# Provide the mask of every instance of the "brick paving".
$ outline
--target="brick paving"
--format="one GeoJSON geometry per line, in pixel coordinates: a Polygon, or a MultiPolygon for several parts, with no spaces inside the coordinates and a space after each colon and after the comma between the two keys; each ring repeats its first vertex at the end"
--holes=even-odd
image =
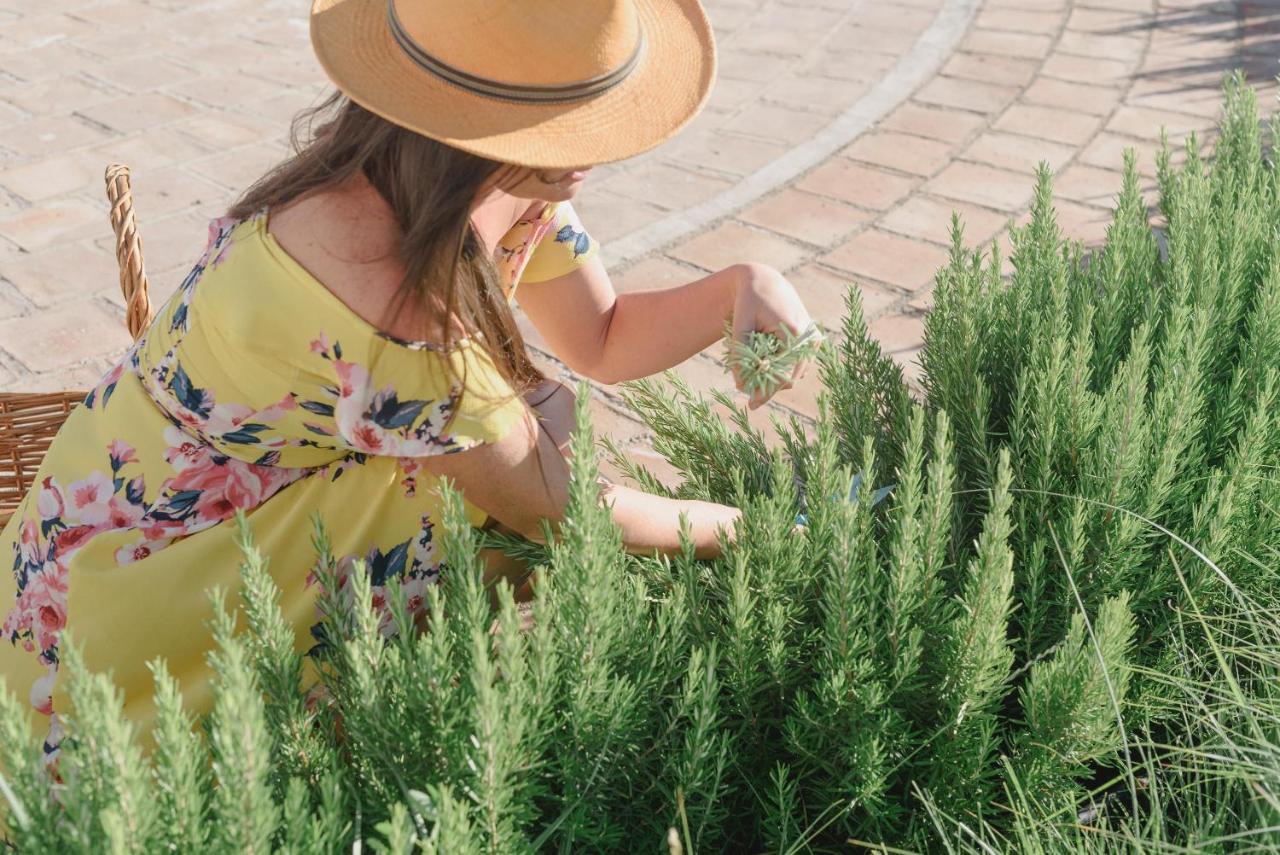
{"type": "MultiPolygon", "coordinates": [[[[1007,241],[1007,224],[1026,215],[1036,163],[1047,160],[1056,175],[1061,220],[1067,233],[1094,245],[1103,238],[1126,147],[1138,150],[1143,174],[1152,177],[1161,124],[1176,143],[1215,122],[1223,72],[1244,67],[1270,113],[1280,26],[1280,2],[1220,0],[704,0],[718,37],[720,76],[708,106],[682,133],[660,148],[625,162],[599,165],[575,203],[610,264],[610,249],[652,233],[677,235],[609,268],[618,290],[665,287],[746,259],[773,264],[797,286],[815,318],[834,327],[848,285],[858,287],[874,334],[913,377],[934,274],[944,255],[952,211],[962,214],[970,242],[1007,241]],[[829,156],[790,178],[778,168],[843,126],[857,130],[829,156]],[[686,212],[729,198],[738,200],[728,214],[680,231],[686,212]],[[900,92],[884,90],[885,80],[906,79],[919,55],[937,63],[937,70],[900,92]]],[[[289,118],[328,90],[307,43],[305,3],[281,0],[0,0],[0,387],[9,391],[89,386],[126,346],[101,174],[111,160],[129,163],[155,300],[170,293],[205,243],[205,223],[285,152],[289,118]]],[[[612,389],[597,389],[597,421],[638,460],[657,465],[642,429],[619,408],[612,389]]],[[[680,368],[695,388],[730,388],[715,347],[680,368]]],[[[766,426],[769,415],[814,414],[812,379],[752,418],[766,426]]]]}

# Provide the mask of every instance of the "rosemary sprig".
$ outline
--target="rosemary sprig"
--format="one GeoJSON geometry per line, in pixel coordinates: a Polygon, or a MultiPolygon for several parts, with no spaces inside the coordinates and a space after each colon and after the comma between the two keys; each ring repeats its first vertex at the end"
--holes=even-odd
{"type": "Polygon", "coordinates": [[[821,331],[817,324],[812,324],[797,335],[784,328],[780,333],[767,333],[755,330],[749,331],[743,339],[734,338],[731,321],[725,321],[726,363],[738,376],[746,393],[751,396],[769,394],[790,378],[797,364],[815,354],[823,339],[821,331]]]}

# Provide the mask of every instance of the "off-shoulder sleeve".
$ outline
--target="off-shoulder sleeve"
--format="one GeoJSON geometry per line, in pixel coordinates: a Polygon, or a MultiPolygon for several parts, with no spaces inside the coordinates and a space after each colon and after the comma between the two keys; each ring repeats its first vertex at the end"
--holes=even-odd
{"type": "Polygon", "coordinates": [[[519,278],[521,284],[540,282],[552,279],[565,274],[589,262],[598,255],[599,245],[589,234],[569,201],[561,201],[552,206],[550,227],[538,230],[539,234],[528,261],[519,278]]]}
{"type": "Polygon", "coordinates": [[[526,411],[522,397],[516,395],[480,344],[472,340],[449,352],[419,349],[391,339],[355,359],[340,343],[323,336],[313,344],[313,352],[332,371],[333,384],[320,384],[318,401],[299,401],[300,408],[312,415],[312,433],[329,433],[329,442],[339,448],[370,454],[400,457],[420,457],[457,452],[499,440],[514,427],[526,411]]]}

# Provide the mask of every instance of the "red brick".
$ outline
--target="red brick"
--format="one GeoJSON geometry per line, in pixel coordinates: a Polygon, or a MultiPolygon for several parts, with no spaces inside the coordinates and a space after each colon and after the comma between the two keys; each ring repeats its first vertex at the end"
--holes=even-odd
{"type": "Polygon", "coordinates": [[[1149,16],[1136,10],[1117,9],[1113,10],[1094,7],[1078,6],[1073,8],[1067,20],[1066,29],[1073,31],[1092,33],[1142,33],[1149,27],[1149,16]]]}
{"type": "Polygon", "coordinates": [[[851,158],[921,176],[930,176],[950,160],[952,149],[948,144],[894,132],[880,131],[864,135],[840,152],[851,158]]]}
{"type": "Polygon", "coordinates": [[[1127,63],[1109,60],[1054,53],[1047,58],[1041,68],[1041,74],[1047,78],[1055,78],[1073,82],[1098,85],[1121,86],[1130,80],[1130,69],[1127,63]]]}
{"type": "Polygon", "coordinates": [[[644,435],[648,428],[635,416],[622,413],[605,403],[597,394],[593,394],[589,405],[592,424],[597,440],[607,437],[612,438],[619,446],[625,446],[644,435]]]}
{"type": "Polygon", "coordinates": [[[808,140],[830,122],[830,117],[822,114],[786,108],[775,104],[757,103],[741,111],[731,120],[724,125],[725,130],[794,145],[808,140]]]}
{"type": "Polygon", "coordinates": [[[953,212],[960,215],[964,231],[964,240],[967,245],[984,244],[1006,227],[1008,216],[985,209],[952,201],[937,200],[917,194],[884,217],[879,224],[882,228],[918,239],[949,246],[951,241],[951,223],[953,212]]]}
{"type": "Polygon", "coordinates": [[[976,26],[986,29],[1054,35],[1062,25],[1062,15],[1054,11],[1044,11],[989,7],[980,12],[975,22],[976,26]]]}
{"type": "Polygon", "coordinates": [[[99,128],[81,120],[68,116],[52,116],[0,127],[0,146],[25,157],[40,157],[52,152],[62,152],[101,141],[108,135],[99,128]]]}
{"type": "Polygon", "coordinates": [[[817,74],[803,74],[798,76],[793,74],[782,78],[769,85],[762,91],[756,86],[753,95],[769,102],[776,102],[785,106],[799,106],[815,112],[833,114],[842,112],[865,94],[871,83],[856,83],[817,74]]]}
{"type": "Polygon", "coordinates": [[[709,271],[715,271],[741,262],[760,262],[783,271],[805,259],[807,252],[775,234],[729,221],[680,244],[667,252],[674,258],[696,265],[709,271]]]}
{"type": "Polygon", "coordinates": [[[3,35],[9,47],[21,50],[34,49],[59,40],[73,41],[81,37],[87,37],[93,34],[95,28],[87,22],[64,14],[40,14],[49,11],[36,6],[28,8],[31,13],[15,22],[6,25],[3,30],[3,35]]]}
{"type": "Polygon", "coordinates": [[[1111,88],[1056,80],[1041,77],[1023,93],[1023,100],[1029,103],[1042,105],[1094,115],[1104,116],[1110,113],[1119,100],[1119,92],[1111,88]]]}
{"type": "Polygon", "coordinates": [[[1015,104],[994,124],[997,129],[1072,145],[1081,145],[1094,135],[1102,123],[1099,117],[1085,113],[1029,104],[1015,104]]]}
{"type": "Polygon", "coordinates": [[[232,110],[242,103],[270,97],[279,93],[281,88],[278,84],[240,73],[233,72],[225,74],[195,78],[167,87],[166,91],[182,99],[219,110],[232,110]]]}
{"type": "Polygon", "coordinates": [[[885,210],[907,195],[914,184],[914,180],[889,173],[882,170],[864,166],[836,157],[825,162],[796,183],[797,188],[825,195],[875,210],[885,210]]]}
{"type": "Polygon", "coordinates": [[[987,53],[1026,59],[1040,59],[1048,55],[1053,43],[1049,36],[1021,32],[1017,33],[989,30],[973,29],[962,43],[962,50],[975,53],[987,53]]]}
{"type": "Polygon", "coordinates": [[[1127,96],[1127,104],[1215,119],[1221,111],[1221,93],[1207,79],[1199,82],[1183,78],[1176,87],[1168,84],[1169,73],[1158,71],[1143,71],[1146,76],[1135,81],[1127,96]]]}
{"type": "Polygon", "coordinates": [[[0,185],[28,201],[39,202],[52,197],[84,189],[100,179],[100,172],[89,167],[82,158],[70,156],[55,156],[0,173],[0,185]]]}
{"type": "Polygon", "coordinates": [[[157,169],[177,163],[209,156],[210,148],[198,144],[165,128],[153,128],[125,137],[119,137],[84,150],[84,158],[104,169],[108,163],[121,163],[136,169],[149,168],[157,169]]]}
{"type": "Polygon", "coordinates": [[[1082,205],[1068,201],[1056,201],[1054,205],[1063,235],[1068,239],[1081,241],[1088,247],[1096,247],[1102,245],[1105,241],[1107,229],[1112,221],[1112,215],[1109,211],[1082,205]]]}
{"type": "Polygon", "coordinates": [[[994,168],[985,165],[956,161],[928,183],[925,188],[931,193],[1005,211],[1017,211],[1032,198],[1034,187],[1032,180],[1024,175],[994,168]]]}
{"type": "Polygon", "coordinates": [[[1131,67],[1136,64],[1145,48],[1145,39],[1138,37],[1130,37],[1119,35],[1076,32],[1069,31],[1062,33],[1055,50],[1065,53],[1121,62],[1131,67]]]}
{"type": "Polygon", "coordinates": [[[0,220],[0,235],[7,238],[28,251],[81,237],[96,231],[110,232],[109,220],[105,212],[78,200],[68,199],[48,202],[39,207],[23,209],[0,220]],[[101,228],[94,229],[95,224],[101,228]]]}
{"type": "Polygon", "coordinates": [[[1052,11],[1062,10],[1071,4],[1071,0],[989,0],[983,5],[993,8],[1009,8],[1023,10],[1052,11]]]}
{"type": "Polygon", "coordinates": [[[695,134],[682,134],[660,149],[663,157],[686,166],[714,170],[737,176],[743,176],[758,170],[787,152],[789,147],[785,144],[740,136],[713,130],[695,134]]]}
{"type": "Polygon", "coordinates": [[[1039,67],[1039,63],[1035,60],[1009,57],[991,54],[981,54],[960,52],[953,55],[940,72],[945,76],[961,78],[1005,86],[1024,86],[1031,81],[1039,67]]]}
{"type": "Polygon", "coordinates": [[[878,51],[864,50],[842,50],[837,46],[815,51],[797,67],[807,73],[814,73],[856,84],[870,84],[879,80],[887,70],[895,64],[900,57],[896,53],[880,52],[889,50],[876,45],[878,51]]]}
{"type": "Polygon", "coordinates": [[[217,113],[209,112],[191,116],[172,125],[170,129],[190,139],[202,147],[219,149],[232,148],[260,141],[282,142],[287,139],[287,131],[276,124],[256,117],[229,113],[217,113]]]}
{"type": "Polygon", "coordinates": [[[26,317],[0,322],[0,342],[4,342],[3,348],[32,372],[53,371],[93,358],[122,353],[130,343],[130,338],[121,320],[115,315],[106,311],[92,300],[83,300],[26,317]]]}
{"type": "MultiPolygon", "coordinates": [[[[824,390],[821,380],[821,374],[817,365],[811,361],[800,378],[794,382],[791,388],[779,390],[770,400],[770,404],[788,409],[811,419],[816,419],[818,415],[817,399],[824,390]]],[[[780,414],[783,424],[789,425],[789,420],[780,414]]]]}
{"type": "MultiPolygon", "coordinates": [[[[26,312],[28,308],[18,302],[18,298],[8,296],[2,291],[0,291],[0,320],[15,317],[26,312]]],[[[0,372],[3,372],[3,366],[0,366],[0,372]]],[[[1,384],[0,388],[4,388],[1,384]]]]}
{"type": "Polygon", "coordinates": [[[96,246],[92,242],[84,241],[33,254],[23,254],[3,263],[3,277],[12,283],[25,298],[39,307],[47,307],[71,298],[85,298],[104,288],[119,290],[117,263],[113,251],[96,246]]]}
{"type": "Polygon", "coordinates": [[[223,208],[232,200],[224,189],[212,183],[192,175],[179,167],[168,167],[160,170],[142,168],[133,170],[131,175],[133,195],[136,201],[138,211],[153,216],[160,216],[187,208],[215,205],[223,208]]]}
{"type": "Polygon", "coordinates": [[[110,91],[80,75],[69,75],[45,81],[6,86],[3,96],[6,101],[35,116],[67,113],[115,97],[110,91]]]}
{"type": "Polygon", "coordinates": [[[194,114],[199,108],[162,93],[155,92],[135,95],[110,101],[105,101],[79,111],[80,114],[98,123],[124,133],[146,129],[194,114]]]}
{"type": "Polygon", "coordinates": [[[789,71],[794,61],[791,57],[763,55],[730,50],[717,57],[718,79],[728,79],[752,81],[759,83],[771,82],[789,71]]]}
{"type": "Polygon", "coordinates": [[[911,240],[887,232],[872,230],[861,234],[821,258],[822,263],[911,291],[924,287],[932,281],[938,269],[946,263],[947,253],[937,246],[911,240]]]}
{"type": "Polygon", "coordinates": [[[4,55],[4,68],[6,73],[26,82],[47,80],[90,69],[99,60],[81,50],[79,45],[74,46],[64,41],[55,41],[38,47],[16,50],[14,45],[6,44],[7,51],[4,55]]]}
{"type": "Polygon", "coordinates": [[[1166,129],[1173,145],[1194,131],[1203,138],[1204,132],[1214,128],[1215,122],[1209,118],[1198,116],[1191,116],[1146,108],[1125,105],[1119,108],[1107,123],[1107,130],[1124,135],[1153,140],[1159,140],[1162,127],[1166,129]]]}
{"type": "Polygon", "coordinates": [[[735,391],[735,382],[732,376],[722,364],[717,360],[723,356],[725,349],[722,342],[719,342],[677,366],[675,370],[697,395],[705,395],[713,389],[729,392],[735,391]]]}
{"type": "Polygon", "coordinates": [[[923,343],[924,321],[920,316],[895,314],[885,316],[869,324],[869,333],[880,342],[882,350],[887,354],[896,358],[906,355],[909,359],[915,355],[913,351],[917,350],[923,343]]]}
{"type": "Polygon", "coordinates": [[[1150,141],[1139,141],[1105,132],[1100,134],[1086,147],[1079,153],[1079,162],[1104,169],[1119,170],[1123,169],[1125,149],[1133,148],[1138,154],[1138,171],[1143,175],[1154,176],[1156,172],[1156,153],[1159,149],[1158,144],[1150,141]]]}
{"type": "MultiPolygon", "coordinates": [[[[750,21],[750,25],[755,27],[784,29],[823,34],[835,25],[839,24],[844,15],[844,9],[786,5],[788,6],[766,6],[755,14],[746,13],[741,16],[741,22],[750,21]]],[[[718,4],[711,16],[719,18],[732,13],[737,9],[749,10],[749,6],[737,7],[718,4]]]]}
{"type": "Polygon", "coordinates": [[[645,162],[621,172],[596,185],[602,190],[612,191],[631,198],[647,201],[667,209],[682,209],[692,207],[733,186],[729,180],[702,175],[662,163],[645,162]]]}
{"type": "Polygon", "coordinates": [[[786,56],[801,56],[812,46],[813,40],[812,36],[800,31],[775,28],[752,28],[737,33],[734,42],[736,48],[744,51],[765,53],[786,56]]]}
{"type": "Polygon", "coordinates": [[[1000,110],[1014,98],[1018,91],[1015,87],[999,86],[971,81],[939,77],[929,82],[916,93],[915,99],[920,102],[981,113],[994,113],[1000,110]]]}
{"type": "Polygon", "coordinates": [[[1051,170],[1057,170],[1075,155],[1074,147],[1026,137],[993,131],[989,131],[981,136],[962,153],[961,157],[1006,169],[1034,174],[1040,162],[1047,162],[1051,170]]]}
{"type": "Polygon", "coordinates": [[[1102,169],[1077,162],[1069,167],[1056,177],[1054,184],[1054,196],[1089,204],[1109,207],[1114,205],[1117,196],[1122,188],[1123,177],[1122,172],[1102,169]]]}
{"type": "Polygon", "coordinates": [[[971,113],[906,103],[894,110],[878,127],[885,130],[893,130],[951,143],[961,142],[984,123],[983,118],[971,113]]]}
{"type": "Polygon", "coordinates": [[[826,246],[842,238],[871,218],[870,212],[823,197],[792,188],[784,189],[738,214],[739,219],[808,243],[826,246]]]}
{"type": "MultiPolygon", "coordinates": [[[[928,26],[936,14],[934,9],[909,8],[903,3],[881,3],[868,5],[859,9],[851,18],[850,28],[871,28],[885,30],[897,30],[918,33],[928,26]]],[[[861,44],[880,44],[874,41],[861,44]]]]}
{"type": "Polygon", "coordinates": [[[78,390],[87,390],[95,386],[103,376],[113,360],[102,356],[85,363],[56,370],[37,373],[27,373],[4,385],[4,390],[12,392],[44,392],[78,390]]]}
{"type": "Polygon", "coordinates": [[[89,69],[89,74],[119,89],[137,93],[150,91],[188,80],[196,76],[197,72],[157,53],[138,55],[131,44],[129,54],[115,61],[99,62],[89,69]]]}
{"type": "Polygon", "coordinates": [[[838,273],[813,263],[808,263],[789,272],[786,277],[796,289],[811,317],[830,331],[838,332],[841,328],[845,314],[845,298],[849,288],[856,288],[860,295],[864,316],[875,317],[900,300],[900,295],[873,283],[860,281],[846,273],[838,273]]]}

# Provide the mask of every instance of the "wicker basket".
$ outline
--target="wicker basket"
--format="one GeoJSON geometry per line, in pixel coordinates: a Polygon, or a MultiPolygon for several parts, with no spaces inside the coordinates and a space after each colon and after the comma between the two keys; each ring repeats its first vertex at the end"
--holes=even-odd
{"type": "MultiPolygon", "coordinates": [[[[4,525],[16,510],[31,485],[50,443],[70,413],[86,396],[83,390],[41,393],[0,393],[0,526],[4,525]]],[[[132,203],[129,172],[126,166],[112,163],[105,171],[106,189],[111,205],[111,223],[115,233],[120,282],[126,305],[126,325],[136,341],[150,322],[151,312],[147,281],[132,203]]]]}

